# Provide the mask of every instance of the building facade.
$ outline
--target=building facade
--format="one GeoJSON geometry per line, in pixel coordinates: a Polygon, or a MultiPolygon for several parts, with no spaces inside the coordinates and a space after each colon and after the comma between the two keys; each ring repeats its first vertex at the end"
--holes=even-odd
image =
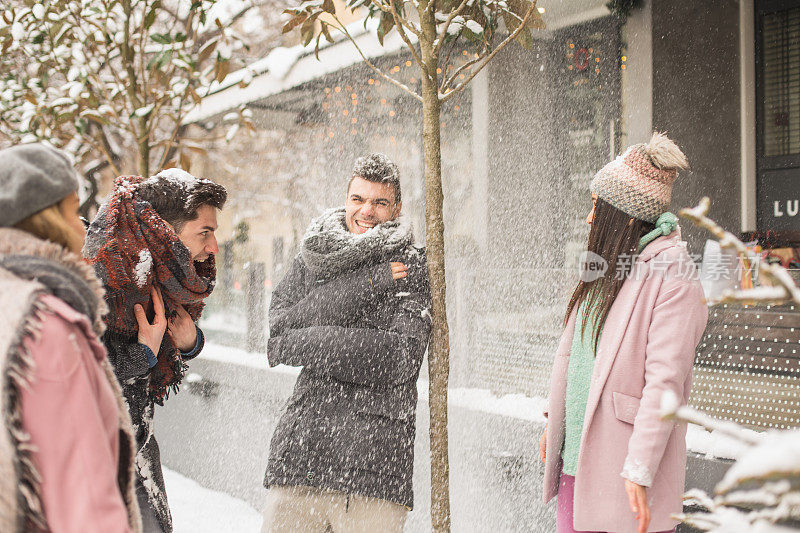
{"type": "MultiPolygon", "coordinates": [[[[800,5],[784,0],[689,2],[677,0],[640,0],[625,19],[609,12],[603,0],[540,1],[547,29],[535,33],[532,49],[510,46],[495,58],[464,94],[448,103],[443,110],[443,167],[453,385],[546,397],[552,352],[560,332],[566,300],[577,278],[577,259],[589,231],[584,219],[591,206],[588,184],[594,172],[630,144],[647,141],[653,130],[666,131],[684,150],[692,166],[676,183],[672,209],[695,205],[704,195],[712,198],[711,216],[729,230],[768,249],[780,249],[788,265],[800,241],[800,5]]],[[[218,147],[227,162],[206,161],[207,173],[224,176],[237,199],[227,229],[245,221],[251,229],[245,260],[266,263],[268,287],[280,280],[281,270],[296,249],[306,224],[325,207],[342,203],[353,159],[371,151],[385,152],[401,166],[405,208],[424,242],[421,117],[419,104],[369,71],[349,41],[339,41],[322,49],[317,62],[312,51],[296,47],[251,66],[252,82],[246,87],[219,87],[190,120],[207,129],[220,128],[230,110],[248,109],[258,130],[250,139],[218,147]]],[[[697,357],[694,404],[718,416],[735,419],[754,427],[799,426],[795,349],[800,342],[794,333],[794,308],[772,309],[718,310],[697,357]],[[754,391],[737,397],[732,382],[754,391]],[[754,406],[729,410],[728,403],[754,406]],[[780,337],[767,338],[784,324],[780,337]],[[729,325],[739,332],[726,338],[729,325]],[[778,403],[773,390],[783,391],[778,403]]],[[[364,53],[411,87],[419,83],[417,70],[396,34],[388,36],[382,48],[368,30],[355,36],[364,53]]],[[[692,253],[702,255],[707,234],[684,222],[682,231],[692,253]]]]}

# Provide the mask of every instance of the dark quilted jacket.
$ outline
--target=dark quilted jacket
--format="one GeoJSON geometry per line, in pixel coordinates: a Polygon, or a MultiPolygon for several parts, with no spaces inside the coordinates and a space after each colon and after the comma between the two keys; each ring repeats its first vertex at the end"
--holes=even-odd
{"type": "Polygon", "coordinates": [[[300,256],[295,259],[289,271],[274,292],[270,308],[269,363],[303,367],[271,441],[265,485],[311,486],[383,499],[411,508],[413,504],[412,478],[417,394],[416,383],[430,334],[430,297],[424,251],[410,247],[392,257],[384,257],[329,280],[314,280],[300,256]],[[408,278],[394,281],[389,261],[401,261],[408,266],[408,278]]]}

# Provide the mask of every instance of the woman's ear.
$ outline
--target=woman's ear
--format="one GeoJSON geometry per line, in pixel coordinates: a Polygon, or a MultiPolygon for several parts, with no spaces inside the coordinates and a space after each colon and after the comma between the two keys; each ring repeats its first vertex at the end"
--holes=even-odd
{"type": "Polygon", "coordinates": [[[630,218],[628,225],[628,226],[632,225],[633,221],[634,223],[634,218],[630,218]]]}

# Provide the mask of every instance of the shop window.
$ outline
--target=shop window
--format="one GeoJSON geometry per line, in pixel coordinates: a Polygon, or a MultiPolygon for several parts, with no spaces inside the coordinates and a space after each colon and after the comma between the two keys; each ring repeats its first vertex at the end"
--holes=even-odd
{"type": "Polygon", "coordinates": [[[790,9],[764,14],[762,20],[762,51],[763,129],[763,153],[765,157],[800,155],[800,6],[790,9]]]}
{"type": "Polygon", "coordinates": [[[757,160],[757,223],[759,232],[774,232],[778,242],[797,246],[800,242],[800,6],[797,1],[779,0],[765,0],[757,3],[756,34],[757,160]]]}

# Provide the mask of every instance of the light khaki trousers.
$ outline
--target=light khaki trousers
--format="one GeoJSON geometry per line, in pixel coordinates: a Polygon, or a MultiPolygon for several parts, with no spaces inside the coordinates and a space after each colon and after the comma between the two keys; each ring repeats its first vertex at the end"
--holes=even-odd
{"type": "Polygon", "coordinates": [[[325,490],[301,486],[271,486],[268,493],[262,533],[324,533],[328,531],[335,533],[402,533],[407,513],[407,507],[384,500],[330,490],[325,490]]]}

